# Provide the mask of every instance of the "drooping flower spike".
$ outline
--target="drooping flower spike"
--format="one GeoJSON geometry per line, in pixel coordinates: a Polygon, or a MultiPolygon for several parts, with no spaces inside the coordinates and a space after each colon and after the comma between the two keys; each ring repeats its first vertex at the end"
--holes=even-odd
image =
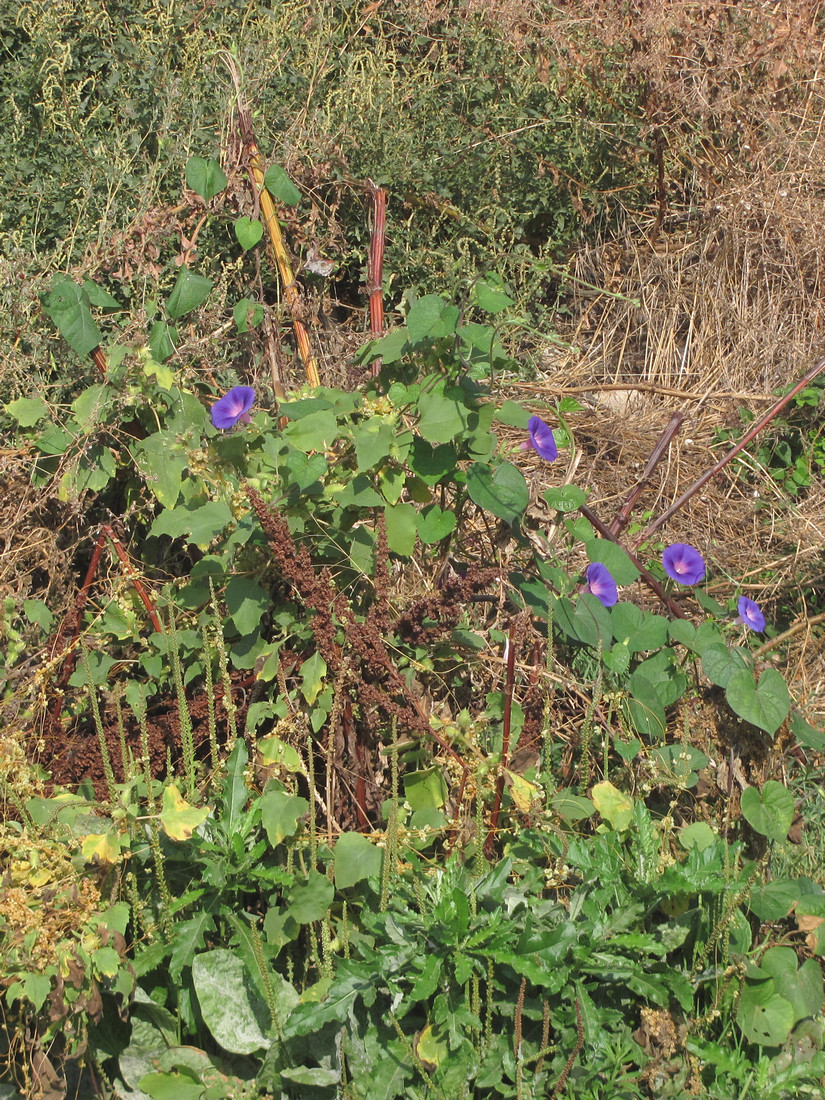
{"type": "Polygon", "coordinates": [[[671,579],[682,585],[693,585],[698,583],[705,577],[706,569],[704,559],[698,550],[688,544],[680,543],[675,543],[665,549],[662,560],[665,571],[671,579]]]}
{"type": "Polygon", "coordinates": [[[530,444],[542,458],[549,462],[553,461],[557,458],[558,452],[552,429],[539,417],[534,415],[528,420],[528,428],[530,444]]]}
{"type": "Polygon", "coordinates": [[[252,387],[244,386],[235,386],[230,390],[212,406],[211,413],[212,422],[215,428],[222,430],[230,429],[240,420],[247,423],[250,421],[249,410],[255,402],[255,392],[252,387]]]}
{"type": "Polygon", "coordinates": [[[618,597],[617,584],[606,566],[601,563],[591,563],[586,571],[587,584],[583,590],[593,595],[606,607],[611,607],[617,603],[618,597]]]}
{"type": "Polygon", "coordinates": [[[766,623],[765,617],[763,613],[756,602],[742,595],[738,601],[738,611],[739,615],[737,622],[744,625],[755,632],[759,633],[764,631],[766,623]]]}

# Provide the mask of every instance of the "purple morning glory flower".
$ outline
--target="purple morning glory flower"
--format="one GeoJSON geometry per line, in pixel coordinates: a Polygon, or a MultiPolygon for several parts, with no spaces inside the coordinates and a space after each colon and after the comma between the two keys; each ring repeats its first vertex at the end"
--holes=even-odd
{"type": "Polygon", "coordinates": [[[764,615],[756,602],[744,596],[739,598],[738,605],[739,617],[737,621],[743,624],[750,629],[758,633],[764,631],[766,623],[764,615]]]}
{"type": "Polygon", "coordinates": [[[682,585],[693,585],[699,582],[705,577],[706,569],[704,559],[698,550],[688,544],[680,543],[675,543],[665,549],[662,560],[665,571],[671,579],[682,585]]]}
{"type": "Polygon", "coordinates": [[[587,584],[583,590],[593,595],[606,607],[610,607],[616,604],[618,600],[618,594],[616,582],[604,564],[600,563],[591,563],[586,570],[587,584]]]}
{"type": "Polygon", "coordinates": [[[528,424],[530,443],[540,456],[548,462],[552,462],[557,458],[558,452],[552,429],[536,415],[530,417],[528,424]]]}
{"type": "Polygon", "coordinates": [[[225,430],[234,426],[238,420],[250,422],[249,411],[255,400],[255,392],[252,387],[244,386],[235,386],[230,390],[212,406],[211,415],[213,425],[218,429],[225,430]]]}

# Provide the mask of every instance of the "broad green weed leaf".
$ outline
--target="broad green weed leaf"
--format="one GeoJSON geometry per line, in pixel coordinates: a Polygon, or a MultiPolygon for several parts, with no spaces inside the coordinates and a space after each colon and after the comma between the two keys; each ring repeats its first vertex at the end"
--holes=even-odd
{"type": "Polygon", "coordinates": [[[774,669],[767,669],[760,677],[758,684],[754,684],[753,673],[749,671],[735,672],[728,682],[725,693],[728,704],[737,715],[772,736],[787,716],[790,709],[790,696],[786,682],[780,673],[774,669]]]}
{"type": "Polygon", "coordinates": [[[184,536],[191,543],[205,551],[216,536],[224,531],[233,518],[229,506],[222,501],[210,501],[191,508],[182,507],[166,508],[155,519],[150,530],[151,536],[167,535],[173,538],[184,536]]]}
{"type": "Polygon", "coordinates": [[[101,342],[101,334],[91,315],[88,293],[66,276],[57,276],[54,281],[52,289],[45,302],[46,311],[66,341],[81,358],[86,358],[101,342]]]}
{"type": "Polygon", "coordinates": [[[753,660],[748,650],[741,647],[730,647],[720,642],[710,644],[703,649],[701,655],[702,668],[705,674],[711,682],[723,688],[727,688],[735,674],[745,672],[749,682],[753,684],[753,678],[750,671],[753,666],[753,660]]]}
{"type": "Polygon", "coordinates": [[[215,158],[204,158],[193,156],[186,162],[185,175],[187,186],[207,202],[225,188],[228,179],[215,158]]]}
{"type": "Polygon", "coordinates": [[[179,841],[189,839],[196,828],[205,821],[211,811],[209,807],[195,807],[189,804],[184,800],[175,784],[172,784],[163,789],[162,806],[160,817],[160,822],[165,832],[172,840],[179,841]]]}
{"type": "Polygon", "coordinates": [[[288,891],[288,913],[299,925],[321,920],[327,913],[334,899],[334,886],[326,876],[315,870],[310,870],[306,882],[296,884],[288,891]]]}
{"type": "MultiPolygon", "coordinates": [[[[423,438],[432,444],[449,444],[469,427],[470,412],[464,403],[465,394],[458,386],[450,386],[444,380],[440,380],[427,392],[422,394],[418,403],[419,416],[418,431],[423,438]]],[[[413,469],[421,476],[425,476],[416,464],[413,469]]]]}
{"type": "Polygon", "coordinates": [[[505,400],[495,413],[495,420],[499,422],[522,429],[526,432],[529,419],[531,415],[530,411],[520,404],[511,400],[505,400]]]}
{"type": "Polygon", "coordinates": [[[417,530],[417,512],[412,504],[404,502],[394,505],[387,505],[385,509],[387,540],[390,551],[403,556],[408,556],[412,555],[415,545],[417,530]]]}
{"type": "Polygon", "coordinates": [[[225,599],[229,615],[238,631],[244,637],[254,633],[257,629],[265,613],[271,609],[272,601],[269,594],[254,578],[240,575],[236,575],[230,578],[226,588],[225,599]]]}
{"type": "Polygon", "coordinates": [[[89,834],[83,838],[81,845],[81,853],[86,862],[104,865],[112,865],[118,862],[120,856],[121,848],[118,836],[114,831],[101,834],[89,834]]]}
{"type": "Polygon", "coordinates": [[[244,333],[254,329],[262,321],[264,314],[263,305],[248,298],[242,298],[233,309],[233,319],[239,332],[244,333]]]}
{"type": "MultiPolygon", "coordinates": [[[[174,326],[170,326],[167,322],[159,320],[153,323],[148,340],[148,346],[157,368],[177,350],[178,332],[174,326]]],[[[167,383],[170,387],[175,377],[169,372],[172,380],[167,383]]],[[[148,368],[144,367],[144,372],[148,374],[148,368]]],[[[156,374],[157,370],[151,372],[156,374]]]]}
{"type": "Polygon", "coordinates": [[[494,314],[503,310],[514,304],[514,299],[504,291],[503,284],[488,277],[488,281],[480,281],[475,284],[475,295],[478,307],[486,312],[494,314]]]}
{"type": "Polygon", "coordinates": [[[331,410],[320,410],[315,412],[311,412],[299,419],[290,420],[283,432],[283,436],[296,448],[306,453],[310,451],[324,451],[338,436],[338,427],[335,415],[331,410]]]}
{"type": "Polygon", "coordinates": [[[23,428],[31,427],[44,417],[49,414],[49,407],[41,397],[35,398],[19,398],[4,405],[5,411],[23,428]]]}
{"type": "Polygon", "coordinates": [[[517,525],[529,503],[529,490],[524,476],[519,469],[506,461],[495,467],[482,463],[473,463],[467,473],[467,490],[470,497],[476,505],[512,526],[517,525]]]}
{"type": "Polygon", "coordinates": [[[542,497],[551,509],[562,512],[571,512],[576,510],[587,501],[587,493],[576,485],[564,485],[552,488],[543,493],[542,497]]]}
{"type": "Polygon", "coordinates": [[[440,808],[446,802],[447,794],[447,787],[441,769],[437,767],[427,769],[407,774],[403,777],[405,796],[413,810],[440,808]]]}
{"type": "Polygon", "coordinates": [[[144,477],[147,487],[165,509],[172,509],[179,499],[183,476],[188,466],[188,459],[181,453],[175,450],[176,437],[174,433],[164,431],[152,434],[142,441],[134,450],[134,461],[144,477]]]}
{"type": "Polygon", "coordinates": [[[450,510],[442,510],[437,504],[431,504],[418,513],[417,522],[418,535],[423,543],[428,545],[439,541],[447,537],[455,529],[457,521],[455,513],[450,510]]]}
{"type": "Polygon", "coordinates": [[[257,750],[260,762],[264,767],[274,765],[279,766],[290,772],[303,772],[303,765],[300,756],[296,749],[278,738],[275,734],[269,734],[257,740],[257,750]]]}
{"type": "Polygon", "coordinates": [[[84,279],[83,288],[91,305],[96,308],[105,309],[122,309],[120,303],[110,294],[106,290],[99,286],[90,279],[84,279]]]}
{"type": "Polygon", "coordinates": [[[410,342],[416,345],[426,338],[439,339],[447,336],[454,332],[459,315],[458,309],[447,302],[438,295],[430,294],[422,297],[413,302],[406,319],[406,327],[410,342]]]}
{"type": "Polygon", "coordinates": [[[334,850],[334,865],[335,885],[337,889],[346,889],[367,878],[380,876],[383,856],[380,849],[361,833],[342,833],[336,842],[334,850]]]}
{"type": "Polygon", "coordinates": [[[266,1033],[270,1025],[268,1009],[247,974],[242,961],[229,950],[217,949],[195,956],[192,965],[192,977],[202,1017],[212,1036],[223,1049],[235,1054],[249,1054],[269,1047],[270,1041],[266,1033]]]}
{"type": "Polygon", "coordinates": [[[742,991],[736,1015],[736,1020],[747,1040],[761,1046],[780,1047],[787,1039],[795,1022],[795,1014],[792,1004],[776,990],[774,979],[757,982],[746,981],[742,991]]]}
{"type": "Polygon", "coordinates": [[[295,835],[298,830],[298,820],[309,810],[309,804],[305,798],[288,794],[275,788],[268,788],[260,798],[261,820],[270,844],[274,847],[281,843],[286,837],[295,835]]]}
{"type": "Polygon", "coordinates": [[[234,222],[234,231],[239,244],[246,251],[252,249],[259,243],[263,235],[264,228],[261,222],[257,219],[251,219],[243,214],[234,222]]]}
{"type": "Polygon", "coordinates": [[[302,679],[301,692],[307,704],[312,705],[316,700],[323,688],[327,671],[327,663],[317,651],[301,664],[301,675],[302,679]]]}
{"type": "Polygon", "coordinates": [[[793,796],[782,783],[768,779],[760,792],[756,787],[748,787],[741,793],[741,813],[755,831],[777,842],[783,841],[786,837],[794,818],[795,805],[793,796]]]}
{"type": "Polygon", "coordinates": [[[201,1080],[186,1070],[173,1069],[167,1072],[155,1072],[146,1074],[139,1079],[138,1086],[141,1091],[141,1095],[147,1095],[153,1100],[202,1100],[204,1093],[204,1087],[201,1080]]]}
{"type": "Polygon", "coordinates": [[[171,319],[177,319],[192,311],[205,302],[212,288],[212,281],[207,278],[193,273],[187,268],[183,268],[180,273],[167,302],[166,310],[171,319]]]}
{"type": "Polygon", "coordinates": [[[814,959],[808,959],[798,967],[798,959],[795,949],[785,946],[773,946],[766,951],[760,962],[760,969],[774,978],[777,990],[790,1001],[794,1009],[795,1021],[820,1015],[823,1007],[823,975],[819,965],[814,959]]]}
{"type": "Polygon", "coordinates": [[[297,205],[301,199],[301,192],[290,179],[285,170],[281,166],[273,165],[267,169],[264,179],[265,186],[271,194],[282,202],[292,206],[297,205]]]}

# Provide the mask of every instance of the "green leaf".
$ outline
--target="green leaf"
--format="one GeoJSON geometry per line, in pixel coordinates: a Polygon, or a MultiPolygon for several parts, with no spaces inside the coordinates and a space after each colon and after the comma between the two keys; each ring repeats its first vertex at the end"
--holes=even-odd
{"type": "Polygon", "coordinates": [[[454,473],[458,464],[458,456],[455,448],[448,443],[443,443],[435,447],[425,439],[416,436],[409,455],[410,469],[428,486],[434,485],[444,478],[454,473]]]}
{"type": "Polygon", "coordinates": [[[234,231],[237,239],[241,247],[246,251],[251,249],[257,245],[263,236],[264,227],[260,221],[243,215],[236,219],[234,226],[234,231]]]}
{"type": "Polygon", "coordinates": [[[262,321],[264,314],[264,310],[261,304],[248,298],[242,298],[233,309],[233,319],[239,332],[244,333],[253,329],[262,321]]]}
{"type": "Polygon", "coordinates": [[[359,833],[342,833],[335,844],[333,852],[335,863],[335,887],[339,890],[347,890],[364,879],[375,878],[381,874],[383,856],[381,848],[377,848],[370,839],[359,833]]]}
{"type": "Polygon", "coordinates": [[[406,799],[413,810],[440,808],[447,800],[447,788],[442,771],[437,767],[427,769],[406,774],[403,778],[406,799]]]}
{"type": "Polygon", "coordinates": [[[825,732],[811,725],[799,711],[795,710],[790,718],[791,730],[797,742],[801,747],[810,749],[815,752],[822,752],[825,747],[825,732]]]}
{"type": "Polygon", "coordinates": [[[734,675],[744,671],[749,682],[753,684],[753,677],[751,671],[753,667],[753,659],[748,650],[741,647],[730,647],[722,643],[711,643],[702,650],[701,657],[702,667],[705,674],[711,682],[723,688],[727,688],[734,675]]]}
{"type": "Polygon", "coordinates": [[[217,949],[195,956],[192,965],[192,977],[202,1017],[212,1036],[224,1050],[239,1054],[249,1054],[269,1047],[270,1041],[266,1033],[270,1023],[268,1009],[247,974],[242,961],[229,950],[217,949]]]}
{"type": "Polygon", "coordinates": [[[755,787],[747,787],[741,794],[741,807],[742,815],[755,831],[777,842],[781,842],[785,839],[793,821],[795,810],[794,798],[784,785],[774,780],[767,780],[760,793],[755,787]]]}
{"type": "Polygon", "coordinates": [[[409,339],[412,344],[417,344],[425,339],[436,340],[450,335],[456,331],[456,325],[460,314],[456,307],[448,303],[440,295],[430,294],[417,299],[410,308],[406,321],[406,326],[409,339]]]}
{"type": "Polygon", "coordinates": [[[561,512],[569,512],[577,510],[587,500],[587,493],[576,485],[564,485],[549,489],[541,496],[551,509],[561,512]]]}
{"type": "Polygon", "coordinates": [[[789,1001],[775,991],[775,982],[770,979],[759,983],[746,982],[742,992],[736,1016],[736,1020],[747,1040],[761,1046],[780,1047],[788,1038],[795,1022],[793,1007],[789,1001]]]}
{"type": "MultiPolygon", "coordinates": [[[[450,443],[468,429],[471,411],[466,407],[464,391],[457,386],[452,386],[442,379],[420,397],[418,403],[419,419],[417,427],[421,436],[430,443],[439,444],[450,443]]],[[[417,465],[413,468],[420,476],[424,477],[417,465]]]]}
{"type": "Polygon", "coordinates": [[[417,530],[417,514],[415,508],[412,504],[404,502],[392,506],[388,505],[384,509],[386,520],[387,540],[390,551],[403,556],[408,556],[412,555],[415,545],[417,530]]]}
{"type": "Polygon", "coordinates": [[[57,276],[53,282],[51,291],[45,303],[45,309],[62,336],[77,354],[82,358],[86,358],[101,342],[101,334],[91,315],[88,294],[67,276],[57,276]]]}
{"type": "Polygon", "coordinates": [[[167,322],[160,320],[153,323],[148,340],[149,349],[153,358],[157,364],[161,364],[177,351],[178,331],[174,326],[170,326],[167,322]]]}
{"type": "Polygon", "coordinates": [[[781,990],[782,995],[790,1001],[794,1009],[795,1021],[820,1015],[823,1007],[823,975],[819,965],[814,959],[808,959],[797,969],[798,961],[796,952],[793,948],[785,946],[773,946],[766,951],[760,962],[760,969],[775,979],[777,989],[781,990]]]}
{"type": "Polygon", "coordinates": [[[257,629],[265,613],[271,609],[272,601],[268,592],[253,578],[240,575],[236,575],[230,578],[226,588],[225,599],[229,616],[240,634],[246,636],[253,634],[257,629]]]}
{"type": "Polygon", "coordinates": [[[437,504],[431,504],[423,509],[418,515],[417,522],[418,535],[423,543],[429,545],[440,541],[448,536],[455,529],[457,521],[455,513],[450,510],[442,510],[437,504]]]}
{"type": "Polygon", "coordinates": [[[142,1093],[154,1100],[201,1100],[204,1096],[204,1086],[202,1082],[193,1078],[187,1071],[171,1070],[163,1073],[157,1072],[145,1074],[139,1079],[138,1086],[142,1093]]]}
{"type": "Polygon", "coordinates": [[[151,536],[166,535],[173,538],[184,536],[188,542],[203,550],[207,550],[209,545],[216,536],[224,531],[233,518],[229,506],[222,501],[210,501],[191,508],[180,507],[164,509],[154,521],[150,530],[151,536]]]}
{"type": "Polygon", "coordinates": [[[381,850],[365,836],[359,833],[342,833],[336,842],[334,850],[334,867],[335,885],[338,890],[347,889],[365,879],[380,876],[383,856],[381,850]]]}
{"type": "Polygon", "coordinates": [[[274,847],[281,843],[286,837],[294,836],[298,829],[298,820],[309,810],[309,803],[305,798],[288,794],[275,788],[267,788],[260,799],[261,815],[261,822],[266,832],[270,845],[274,847]]]}
{"type": "Polygon", "coordinates": [[[313,450],[320,451],[324,450],[337,438],[338,430],[336,418],[332,410],[322,410],[311,412],[297,420],[290,420],[282,434],[294,446],[305,453],[313,450]]]}
{"type": "Polygon", "coordinates": [[[732,710],[740,717],[761,729],[772,736],[783,722],[790,709],[790,696],[786,682],[776,669],[767,669],[759,679],[758,685],[754,685],[753,674],[749,671],[735,672],[729,681],[726,690],[726,699],[732,710]]]}
{"type": "Polygon", "coordinates": [[[666,730],[666,715],[656,688],[640,680],[636,685],[633,695],[626,699],[624,703],[628,716],[633,727],[641,736],[651,740],[660,740],[664,737],[666,730]]]}
{"type": "Polygon", "coordinates": [[[480,281],[475,284],[475,295],[479,308],[489,313],[495,314],[514,304],[514,300],[502,288],[503,284],[489,276],[488,281],[480,281]]]}
{"type": "Polygon", "coordinates": [[[529,503],[529,490],[524,476],[519,469],[510,463],[505,461],[495,468],[483,463],[473,463],[467,473],[467,490],[470,497],[476,505],[512,526],[517,525],[529,503]]]}
{"type": "Polygon", "coordinates": [[[327,669],[327,663],[317,651],[301,664],[301,673],[302,681],[301,692],[308,705],[314,704],[324,686],[327,669]]]}
{"type": "Polygon", "coordinates": [[[34,398],[19,398],[4,405],[5,410],[22,428],[30,427],[49,414],[49,407],[41,397],[34,398]]]}
{"type": "Polygon", "coordinates": [[[215,158],[204,158],[193,156],[186,162],[185,175],[187,186],[207,202],[226,187],[228,179],[215,158]]]}
{"type": "Polygon", "coordinates": [[[165,509],[171,509],[178,502],[182,480],[188,465],[188,459],[182,454],[173,450],[176,440],[175,434],[171,432],[157,432],[141,441],[135,449],[134,456],[135,463],[145,479],[147,487],[165,509]]]}
{"type": "Polygon", "coordinates": [[[500,422],[526,431],[531,414],[529,410],[519,403],[509,400],[505,400],[497,410],[494,419],[500,422]]]}
{"type": "Polygon", "coordinates": [[[334,898],[334,886],[326,876],[315,870],[310,870],[305,883],[296,883],[288,892],[288,914],[299,924],[305,924],[320,920],[327,914],[334,898]]]}
{"type": "Polygon", "coordinates": [[[353,429],[352,437],[355,448],[358,471],[364,472],[385,461],[391,455],[393,443],[398,434],[397,426],[374,417],[356,425],[353,429]]]}
{"type": "Polygon", "coordinates": [[[285,170],[281,166],[271,165],[265,173],[264,182],[265,186],[271,194],[282,202],[292,206],[297,205],[301,199],[301,192],[290,179],[285,170]]]}
{"type": "Polygon", "coordinates": [[[52,613],[44,602],[38,599],[25,599],[23,605],[24,613],[29,622],[38,625],[45,633],[51,629],[53,618],[52,613]]]}
{"type": "Polygon", "coordinates": [[[171,319],[177,319],[197,308],[207,299],[213,285],[210,279],[195,274],[185,267],[180,273],[166,305],[166,310],[171,319]]]}

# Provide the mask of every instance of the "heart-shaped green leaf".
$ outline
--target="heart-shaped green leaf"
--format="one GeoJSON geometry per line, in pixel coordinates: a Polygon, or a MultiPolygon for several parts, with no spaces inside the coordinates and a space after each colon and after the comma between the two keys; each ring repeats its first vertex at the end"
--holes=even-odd
{"type": "Polygon", "coordinates": [[[263,233],[263,225],[259,220],[250,218],[244,215],[239,217],[234,224],[234,229],[236,237],[240,245],[244,250],[248,250],[252,248],[261,240],[263,233]]]}
{"type": "Polygon", "coordinates": [[[529,490],[523,474],[509,462],[503,462],[494,468],[484,463],[474,463],[469,469],[467,475],[467,488],[470,498],[482,509],[513,526],[520,520],[529,502],[529,490]]]}
{"type": "Polygon", "coordinates": [[[265,185],[272,195],[288,205],[297,205],[301,198],[301,192],[289,178],[285,170],[281,166],[273,165],[267,171],[264,179],[265,185]]]}
{"type": "Polygon", "coordinates": [[[790,695],[785,681],[779,672],[774,669],[767,669],[760,678],[758,685],[754,684],[753,676],[750,671],[742,671],[734,673],[727,684],[726,693],[727,702],[737,715],[771,735],[775,733],[788,714],[790,707],[790,695]]]}
{"type": "Polygon", "coordinates": [[[769,779],[764,785],[761,792],[754,787],[749,787],[744,790],[741,797],[741,808],[743,816],[755,831],[779,843],[784,840],[793,821],[795,809],[793,796],[781,783],[769,779]]]}
{"type": "Polygon", "coordinates": [[[193,156],[188,160],[185,171],[187,186],[207,202],[227,186],[227,178],[217,161],[213,158],[204,158],[193,156]]]}

